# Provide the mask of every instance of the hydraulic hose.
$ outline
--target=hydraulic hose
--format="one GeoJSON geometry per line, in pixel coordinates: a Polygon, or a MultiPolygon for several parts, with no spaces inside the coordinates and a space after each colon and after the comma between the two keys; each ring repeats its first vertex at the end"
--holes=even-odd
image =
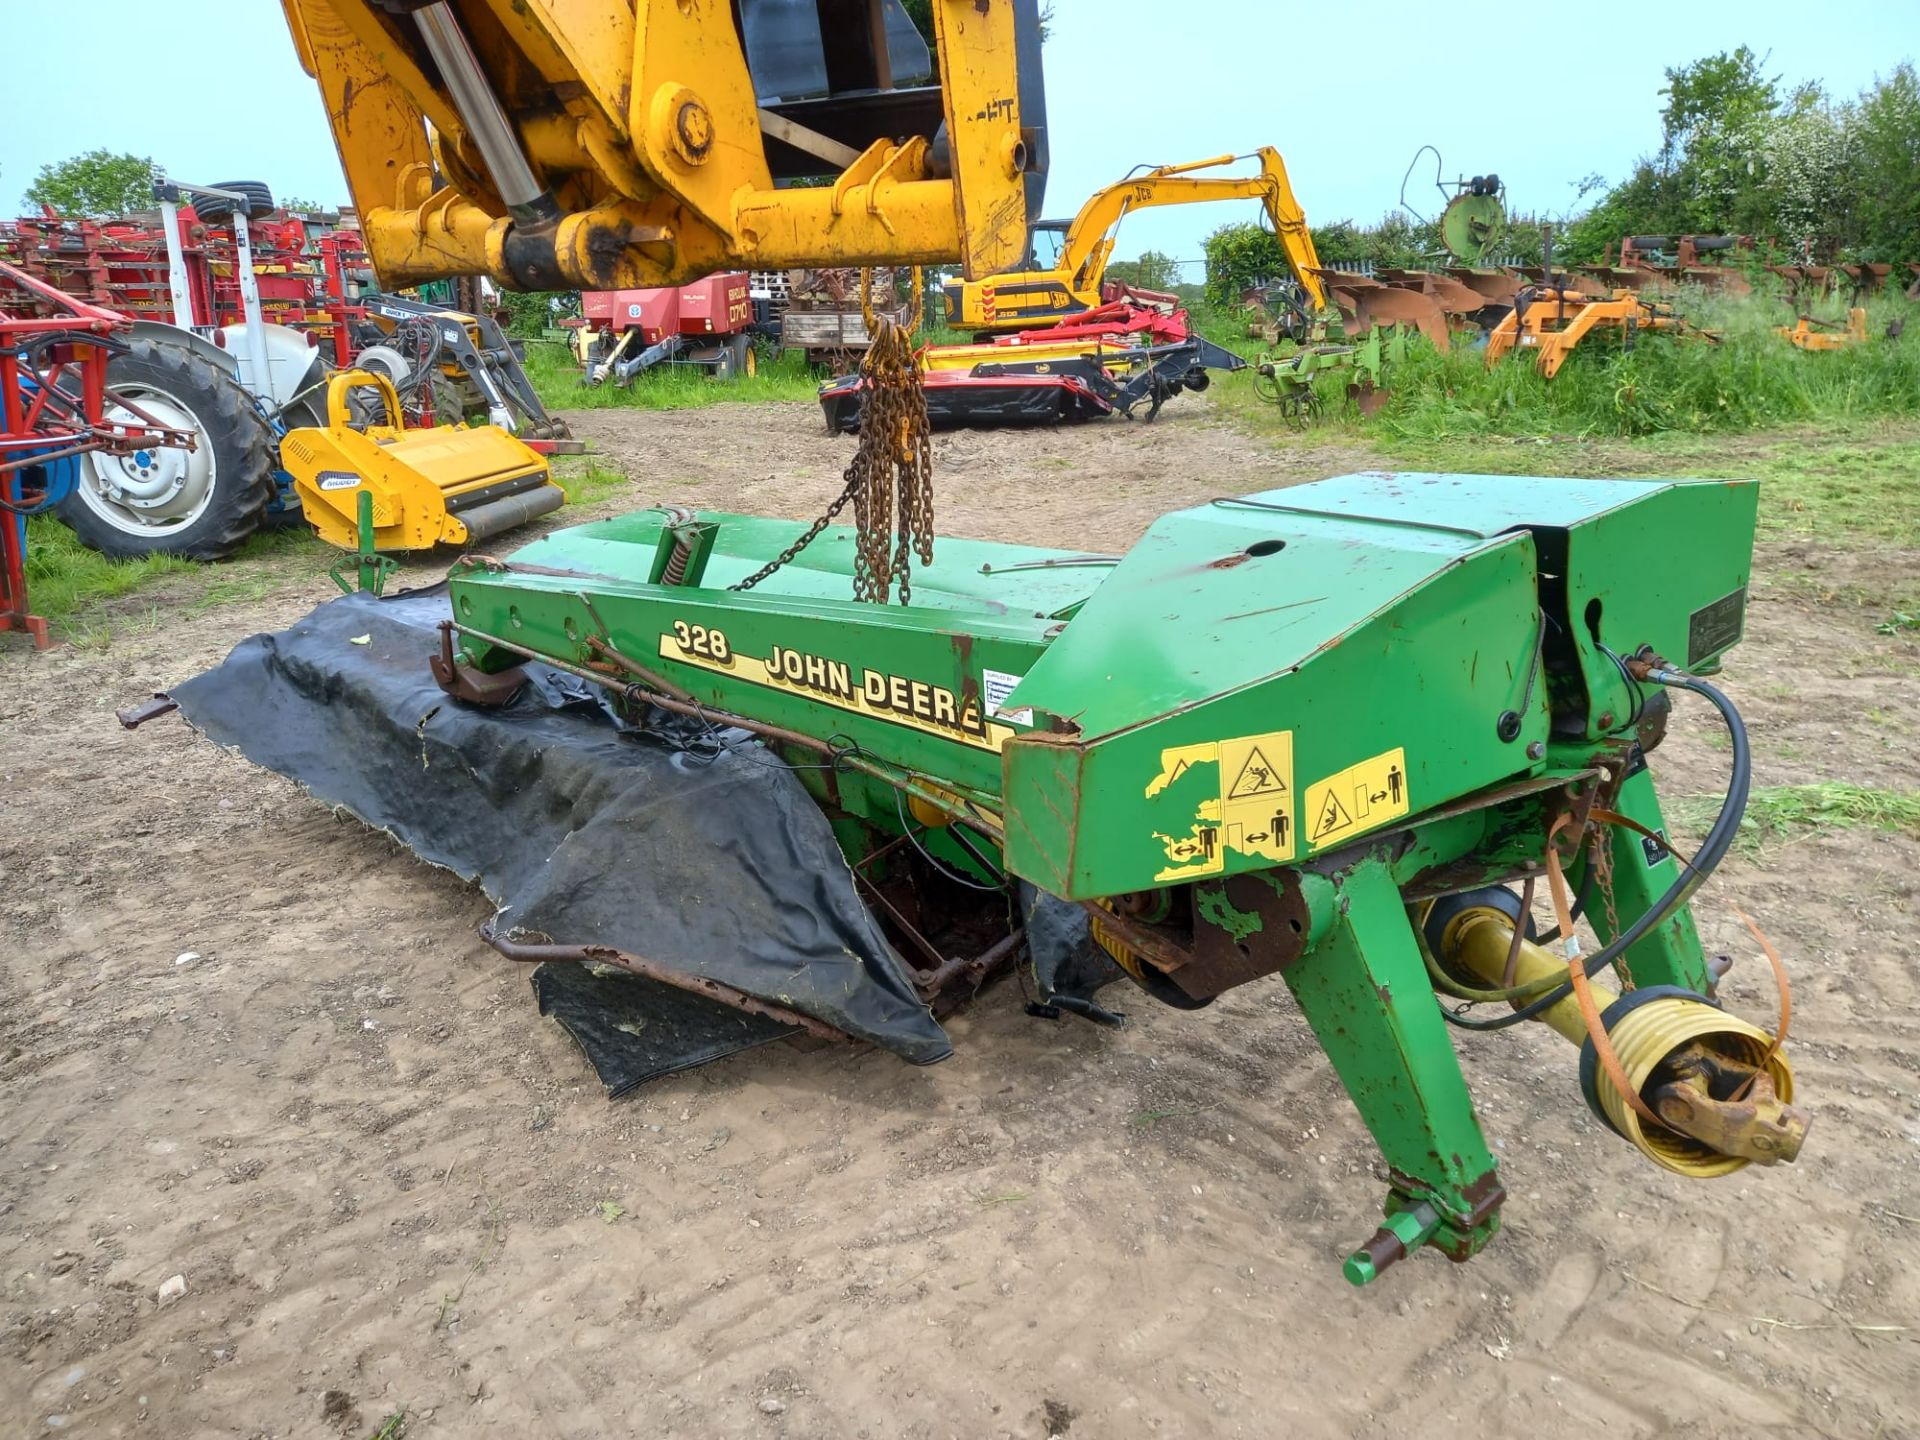
{"type": "MultiPolygon", "coordinates": [[[[1680,875],[1660,898],[1608,944],[1584,961],[1584,971],[1590,979],[1608,966],[1684,904],[1717,867],[1734,840],[1743,819],[1751,787],[1751,751],[1746,727],[1735,706],[1717,687],[1698,678],[1662,667],[1648,670],[1646,679],[1661,686],[1692,691],[1712,703],[1728,728],[1733,758],[1728,787],[1716,819],[1692,862],[1683,861],[1680,875]]],[[[1572,993],[1571,982],[1562,982],[1551,991],[1505,1015],[1477,1021],[1442,1008],[1443,1017],[1460,1028],[1489,1031],[1507,1028],[1536,1017],[1572,993]]]]}

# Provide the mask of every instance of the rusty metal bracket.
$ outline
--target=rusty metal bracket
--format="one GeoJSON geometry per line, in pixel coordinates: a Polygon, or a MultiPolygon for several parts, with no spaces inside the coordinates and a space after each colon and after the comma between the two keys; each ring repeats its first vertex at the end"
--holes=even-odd
{"type": "Polygon", "coordinates": [[[924,998],[931,1000],[956,981],[971,981],[976,987],[1014,955],[1026,939],[1026,930],[1021,926],[975,957],[950,957],[933,970],[913,976],[913,982],[924,998]]]}
{"type": "Polygon", "coordinates": [[[117,720],[126,729],[133,730],[147,721],[175,711],[179,706],[166,692],[155,692],[148,701],[132,706],[120,709],[115,712],[117,720]]]}
{"type": "Polygon", "coordinates": [[[852,1043],[854,1036],[810,1016],[760,999],[723,982],[686,973],[609,946],[521,943],[500,934],[491,920],[480,927],[479,936],[505,958],[516,963],[535,964],[550,962],[603,963],[751,1014],[755,1014],[794,1027],[811,1036],[835,1043],[852,1043]]]}
{"type": "Polygon", "coordinates": [[[482,707],[499,708],[509,704],[527,680],[524,667],[516,665],[496,673],[488,673],[458,662],[454,653],[454,622],[443,621],[440,625],[440,652],[429,659],[430,671],[440,688],[455,699],[482,707]]]}

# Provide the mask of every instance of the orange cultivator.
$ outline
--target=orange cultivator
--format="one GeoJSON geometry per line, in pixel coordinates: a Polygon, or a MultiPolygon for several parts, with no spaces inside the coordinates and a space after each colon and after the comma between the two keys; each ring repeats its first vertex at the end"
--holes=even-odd
{"type": "Polygon", "coordinates": [[[1813,351],[1834,350],[1865,342],[1867,338],[1867,312],[1862,307],[1849,308],[1846,324],[1817,319],[1806,313],[1799,314],[1795,326],[1775,326],[1775,333],[1797,348],[1813,351]]]}
{"type": "Polygon", "coordinates": [[[1718,335],[1691,326],[1669,307],[1646,299],[1628,290],[1616,290],[1608,298],[1591,295],[1560,285],[1524,289],[1517,298],[1513,310],[1489,331],[1486,350],[1489,367],[1516,348],[1533,350],[1541,373],[1551,380],[1576,346],[1596,331],[1617,330],[1628,348],[1642,331],[1664,331],[1718,342],[1718,335]]]}

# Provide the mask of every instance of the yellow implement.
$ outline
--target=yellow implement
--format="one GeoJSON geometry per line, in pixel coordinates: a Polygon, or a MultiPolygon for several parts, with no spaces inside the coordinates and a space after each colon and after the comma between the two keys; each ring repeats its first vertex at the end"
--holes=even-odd
{"type": "Polygon", "coordinates": [[[922,353],[922,366],[929,371],[968,371],[983,363],[1031,364],[1038,363],[1055,363],[1083,358],[1099,359],[1103,354],[1117,357],[1116,363],[1131,364],[1136,355],[1128,345],[1114,342],[1113,337],[1084,336],[1061,341],[1028,342],[1016,345],[968,344],[929,346],[922,353]]]}
{"type": "Polygon", "coordinates": [[[323,540],[346,549],[358,548],[357,498],[364,490],[372,499],[373,549],[384,552],[477,542],[560,508],[566,495],[552,480],[547,461],[503,428],[491,425],[402,429],[400,403],[390,379],[367,371],[353,370],[334,375],[327,386],[327,427],[289,430],[281,444],[282,462],[292,477],[306,518],[323,540]],[[349,401],[357,389],[377,392],[386,423],[355,424],[349,401]]]}
{"type": "Polygon", "coordinates": [[[1690,326],[1669,308],[1621,288],[1604,298],[1556,286],[1542,286],[1530,292],[1523,291],[1516,305],[1488,334],[1484,355],[1489,368],[1515,349],[1533,350],[1540,373],[1551,380],[1581,341],[1597,331],[1616,330],[1630,347],[1640,332],[1664,331],[1717,343],[1719,335],[1690,326]]]}
{"type": "Polygon", "coordinates": [[[1793,327],[1775,327],[1775,333],[1796,347],[1811,351],[1836,350],[1867,341],[1867,314],[1863,307],[1850,308],[1844,327],[1833,322],[1814,319],[1811,315],[1801,314],[1793,327]]]}

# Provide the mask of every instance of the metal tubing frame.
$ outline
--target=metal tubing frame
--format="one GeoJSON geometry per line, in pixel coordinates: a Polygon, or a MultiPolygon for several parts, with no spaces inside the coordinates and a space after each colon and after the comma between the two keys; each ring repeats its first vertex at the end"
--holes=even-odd
{"type": "Polygon", "coordinates": [[[790,1008],[766,1002],[722,981],[690,974],[606,945],[524,944],[499,935],[491,921],[481,927],[480,937],[506,959],[519,963],[537,964],[549,962],[604,963],[751,1014],[755,1014],[794,1027],[814,1037],[836,1043],[849,1043],[855,1038],[844,1031],[790,1008]]]}

